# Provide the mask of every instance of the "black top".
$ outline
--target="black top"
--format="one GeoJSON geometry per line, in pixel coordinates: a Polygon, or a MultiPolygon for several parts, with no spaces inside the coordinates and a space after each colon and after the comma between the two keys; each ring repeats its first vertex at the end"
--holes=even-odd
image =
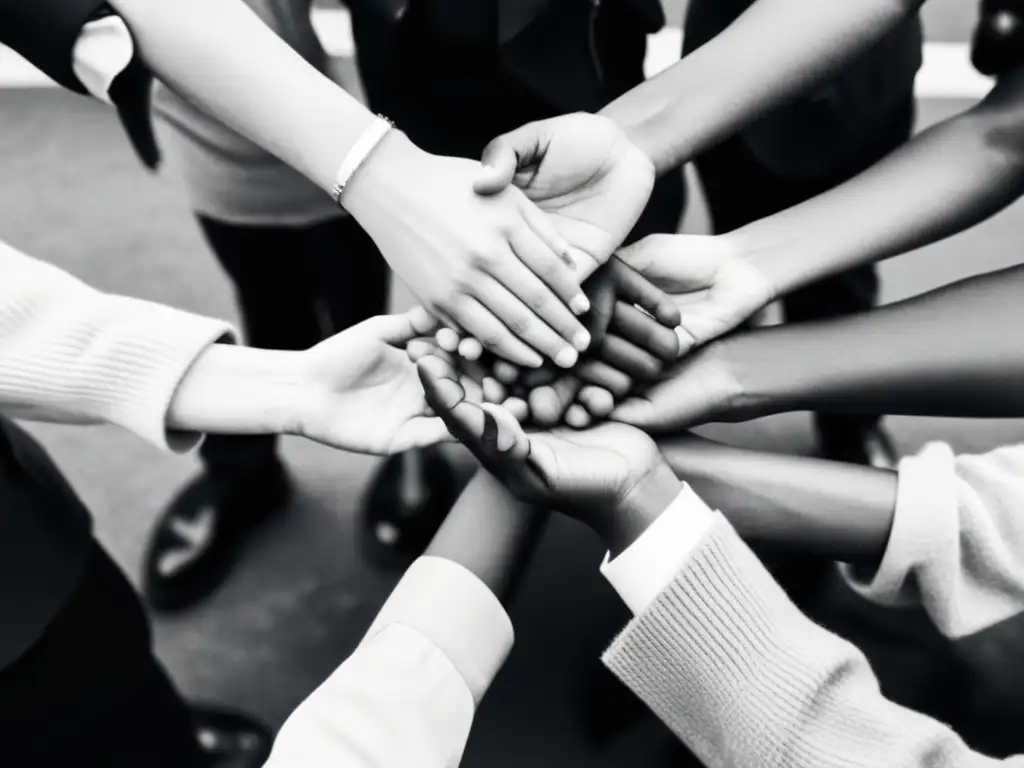
{"type": "Polygon", "coordinates": [[[42,634],[74,590],[84,570],[91,546],[91,521],[87,511],[67,482],[40,446],[23,431],[7,420],[0,418],[0,670],[17,660],[42,634]]]}

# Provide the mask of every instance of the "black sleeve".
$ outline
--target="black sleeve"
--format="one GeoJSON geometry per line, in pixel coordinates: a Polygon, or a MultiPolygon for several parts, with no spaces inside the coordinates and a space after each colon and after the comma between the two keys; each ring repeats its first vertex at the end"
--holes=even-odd
{"type": "Polygon", "coordinates": [[[91,20],[112,13],[103,0],[0,0],[0,41],[17,52],[55,81],[66,88],[84,94],[86,90],[73,71],[72,54],[76,42],[84,25],[91,20]]]}

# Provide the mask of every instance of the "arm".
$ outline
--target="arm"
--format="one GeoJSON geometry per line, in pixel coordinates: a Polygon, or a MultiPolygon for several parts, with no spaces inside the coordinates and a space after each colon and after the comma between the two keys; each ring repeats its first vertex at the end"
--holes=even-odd
{"type": "Polygon", "coordinates": [[[672,470],[687,481],[712,508],[721,510],[745,541],[852,563],[876,566],[885,554],[897,499],[897,476],[894,472],[805,457],[765,453],[726,445],[692,435],[661,439],[658,445],[672,470]]]}
{"type": "MultiPolygon", "coordinates": [[[[589,339],[577,316],[588,309],[577,279],[561,257],[568,247],[551,222],[515,188],[483,199],[472,191],[479,163],[433,155],[420,150],[399,131],[390,131],[375,145],[347,182],[340,200],[371,236],[387,260],[427,308],[454,326],[464,328],[493,351],[521,365],[540,366],[544,355],[569,368],[589,339]]],[[[148,0],[114,0],[110,4],[130,29],[132,46],[142,61],[164,82],[210,114],[305,174],[325,191],[331,191],[342,164],[376,120],[369,110],[305,61],[238,0],[186,0],[174,3],[155,3],[148,0]]],[[[33,2],[11,13],[45,29],[45,17],[33,2]]],[[[145,89],[129,89],[133,105],[145,89]]]]}
{"type": "Polygon", "coordinates": [[[392,453],[449,439],[442,421],[428,413],[414,364],[407,358],[405,343],[437,327],[422,310],[370,319],[302,353],[262,350],[215,342],[233,333],[228,324],[146,301],[99,292],[59,269],[30,258],[0,242],[0,410],[11,416],[69,423],[110,423],[126,428],[157,445],[182,450],[195,444],[201,431],[236,434],[283,433],[302,435],[340,448],[378,454],[392,453]]]}
{"type": "Polygon", "coordinates": [[[476,707],[512,645],[512,626],[498,599],[507,595],[547,516],[510,500],[505,489],[481,471],[465,490],[424,555],[408,571],[385,604],[358,649],[285,721],[266,768],[305,766],[309,768],[414,768],[418,766],[455,766],[460,761],[476,707]]]}
{"type": "Polygon", "coordinates": [[[1000,78],[992,91],[979,105],[928,130],[852,180],[802,204],[722,236],[728,251],[749,262],[766,276],[773,296],[779,296],[823,278],[862,264],[878,261],[948,237],[992,216],[1024,193],[1024,66],[1000,78]]]}
{"type": "MultiPolygon", "coordinates": [[[[604,662],[690,747],[704,764],[747,766],[776,765],[797,768],[840,766],[911,768],[937,765],[990,766],[997,762],[970,750],[950,728],[884,699],[866,659],[854,646],[814,624],[797,609],[727,523],[721,517],[664,590],[642,610],[606,652],[604,662]]],[[[1020,766],[1019,759],[1011,758],[1007,763],[1020,766]]]]}
{"type": "Polygon", "coordinates": [[[660,174],[675,167],[739,129],[772,108],[820,84],[890,32],[920,6],[924,0],[874,0],[859,3],[825,4],[809,0],[758,0],[726,30],[664,72],[638,86],[607,106],[601,113],[615,121],[651,159],[660,174]]]}
{"type": "Polygon", "coordinates": [[[681,361],[665,380],[614,410],[613,417],[652,431],[673,432],[711,421],[738,421],[774,413],[801,410],[837,413],[881,413],[956,417],[1005,418],[1024,415],[1024,390],[1018,385],[1024,375],[1024,343],[1015,331],[1024,320],[1024,306],[1019,299],[1024,287],[1024,267],[1014,267],[958,282],[923,295],[868,312],[836,319],[786,325],[736,333],[699,348],[681,361]]]}

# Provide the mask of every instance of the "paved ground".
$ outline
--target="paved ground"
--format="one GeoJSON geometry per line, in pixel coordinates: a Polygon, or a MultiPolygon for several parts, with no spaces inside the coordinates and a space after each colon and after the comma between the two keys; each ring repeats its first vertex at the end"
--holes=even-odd
{"type": "MultiPolygon", "coordinates": [[[[190,695],[245,705],[275,724],[350,651],[396,577],[368,566],[352,542],[358,500],[376,461],[288,439],[283,447],[300,492],[288,515],[270,527],[255,544],[235,578],[211,602],[180,618],[156,621],[157,648],[181,686],[190,695]]],[[[97,104],[52,91],[0,91],[0,234],[11,243],[66,268],[102,289],[135,295],[210,314],[234,317],[228,285],[202,246],[182,198],[171,183],[147,176],[137,165],[110,114],[97,104]]],[[[649,719],[600,749],[585,740],[583,724],[596,656],[623,619],[622,610],[595,571],[601,554],[594,539],[570,522],[556,521],[543,544],[513,611],[519,644],[482,710],[465,761],[466,766],[671,765],[679,758],[669,738],[649,719]]],[[[66,427],[34,426],[96,514],[98,534],[133,578],[137,575],[144,537],[161,504],[196,467],[194,459],[162,455],[115,429],[66,427]]],[[[1017,205],[979,228],[933,248],[902,257],[883,267],[886,300],[903,298],[968,274],[1019,262],[1024,205],[1017,205]]],[[[1019,622],[959,647],[977,682],[962,693],[958,725],[989,721],[988,736],[1005,735],[998,747],[1024,749],[1013,725],[1019,714],[1019,622]]],[[[889,421],[903,451],[914,451],[929,439],[946,438],[959,450],[981,450],[1024,438],[1024,422],[893,419],[889,421]]],[[[919,705],[933,700],[931,683],[944,680],[949,669],[935,666],[917,647],[901,650],[872,631],[878,651],[871,657],[892,682],[891,691],[919,705]]],[[[774,450],[811,451],[808,417],[796,414],[714,432],[732,441],[774,450]]],[[[829,616],[857,637],[864,637],[864,612],[845,595],[837,593],[829,616]]],[[[935,16],[945,39],[964,40],[962,3],[934,1],[951,14],[935,16]]],[[[922,104],[922,123],[929,123],[966,106],[952,102],[922,104]]],[[[700,231],[705,221],[699,204],[692,207],[686,228],[700,231]]]]}

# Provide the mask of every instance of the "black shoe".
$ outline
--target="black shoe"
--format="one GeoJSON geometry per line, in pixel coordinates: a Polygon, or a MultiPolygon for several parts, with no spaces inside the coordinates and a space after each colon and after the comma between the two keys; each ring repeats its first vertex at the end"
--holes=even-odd
{"type": "Polygon", "coordinates": [[[229,480],[203,474],[196,478],[179,492],[158,522],[151,536],[144,559],[143,592],[151,607],[158,611],[179,610],[192,605],[209,595],[226,577],[235,561],[245,537],[266,520],[284,509],[291,492],[291,485],[282,464],[274,462],[229,480]]]}
{"type": "Polygon", "coordinates": [[[373,480],[366,494],[361,514],[362,536],[366,553],[372,561],[389,566],[406,566],[423,552],[449,513],[461,490],[459,479],[455,469],[437,447],[418,450],[416,458],[399,455],[389,457],[373,480]],[[409,476],[409,471],[416,472],[416,476],[409,476]]]}
{"type": "Polygon", "coordinates": [[[1005,74],[1024,64],[1024,2],[1020,0],[984,0],[981,5],[980,17],[973,36],[971,50],[971,59],[974,66],[980,73],[993,76],[1005,74]]]}
{"type": "Polygon", "coordinates": [[[864,426],[843,424],[819,427],[819,443],[822,456],[827,459],[883,469],[895,469],[899,460],[899,454],[889,434],[879,425],[864,426]]]}
{"type": "Polygon", "coordinates": [[[197,741],[201,751],[208,761],[209,768],[258,768],[266,762],[271,752],[273,736],[269,729],[249,715],[240,712],[200,705],[189,705],[197,741]]]}

